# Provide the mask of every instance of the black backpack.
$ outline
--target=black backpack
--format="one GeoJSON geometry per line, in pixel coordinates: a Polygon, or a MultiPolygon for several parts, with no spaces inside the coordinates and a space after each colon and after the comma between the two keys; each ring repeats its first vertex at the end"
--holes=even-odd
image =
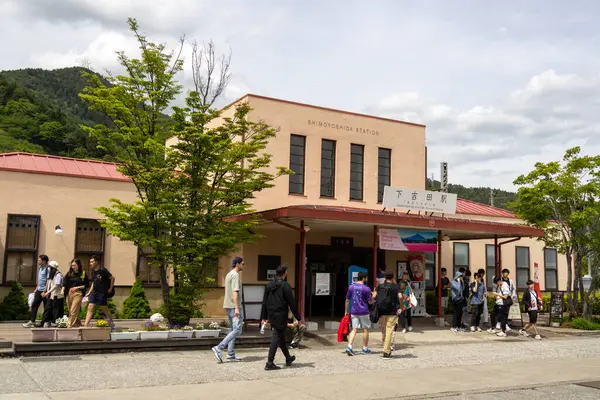
{"type": "Polygon", "coordinates": [[[377,302],[376,302],[378,309],[380,315],[393,315],[396,311],[398,300],[398,293],[396,288],[394,284],[386,283],[383,285],[381,285],[381,290],[378,289],[377,302]]]}

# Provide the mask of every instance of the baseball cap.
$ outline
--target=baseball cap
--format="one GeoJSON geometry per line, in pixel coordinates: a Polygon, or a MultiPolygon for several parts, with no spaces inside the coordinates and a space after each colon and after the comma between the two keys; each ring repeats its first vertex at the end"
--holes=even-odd
{"type": "Polygon", "coordinates": [[[241,264],[243,262],[243,258],[238,256],[238,257],[233,258],[231,265],[232,268],[236,266],[237,264],[241,264]]]}

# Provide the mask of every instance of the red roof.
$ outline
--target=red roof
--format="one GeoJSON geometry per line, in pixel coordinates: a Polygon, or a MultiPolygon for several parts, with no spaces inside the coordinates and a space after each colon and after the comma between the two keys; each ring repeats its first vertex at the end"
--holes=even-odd
{"type": "Polygon", "coordinates": [[[45,155],[16,152],[0,154],[0,170],[33,173],[57,175],[94,179],[110,180],[127,182],[131,180],[117,171],[118,165],[114,163],[45,155]]]}
{"type": "MultiPolygon", "coordinates": [[[[0,154],[0,170],[68,176],[73,177],[93,179],[112,180],[117,181],[128,182],[131,180],[117,171],[118,164],[98,161],[18,152],[0,154]]],[[[459,198],[457,201],[457,214],[475,215],[510,218],[516,218],[512,212],[483,204],[459,198]]],[[[348,206],[344,209],[350,209],[348,206]]]]}

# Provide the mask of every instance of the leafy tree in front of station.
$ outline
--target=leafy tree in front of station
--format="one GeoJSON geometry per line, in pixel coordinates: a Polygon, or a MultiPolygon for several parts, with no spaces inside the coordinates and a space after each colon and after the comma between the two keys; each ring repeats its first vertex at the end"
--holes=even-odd
{"type": "Polygon", "coordinates": [[[129,18],[129,27],[140,44],[141,57],[137,60],[118,52],[119,59],[127,74],[112,78],[109,88],[93,74],[89,76],[92,86],[85,89],[81,96],[92,108],[109,116],[115,127],[99,126],[88,129],[100,146],[120,164],[119,170],[133,181],[138,195],[137,203],[126,203],[118,199],[111,199],[111,206],[98,208],[105,217],[102,223],[112,235],[146,249],[150,249],[152,262],[150,266],[159,270],[162,297],[169,323],[183,324],[192,315],[207,285],[214,282],[219,257],[226,255],[239,244],[257,239],[251,230],[259,222],[256,217],[240,219],[231,217],[252,212],[251,201],[256,193],[272,186],[276,176],[289,172],[286,168],[270,169],[271,156],[265,152],[268,142],[277,132],[264,123],[248,121],[250,109],[246,103],[236,106],[231,117],[223,117],[220,111],[212,110],[211,106],[228,81],[228,62],[225,57],[219,69],[219,76],[214,76],[216,60],[210,46],[204,51],[195,50],[194,76],[196,89],[189,92],[184,107],[172,107],[174,112],[171,118],[166,116],[175,98],[183,90],[175,78],[184,66],[179,53],[166,53],[165,46],[150,42],[140,32],[136,21],[129,18]],[[175,143],[171,148],[166,145],[166,139],[172,137],[175,143]],[[174,279],[172,291],[168,280],[171,275],[174,279]]]}
{"type": "Polygon", "coordinates": [[[517,215],[529,224],[545,230],[545,235],[542,239],[548,248],[555,248],[566,257],[567,269],[567,301],[572,314],[582,313],[587,316],[590,310],[589,303],[591,295],[596,291],[596,285],[586,292],[583,285],[583,266],[588,258],[592,260],[591,271],[593,275],[597,275],[600,252],[600,156],[582,156],[580,147],[575,147],[566,151],[562,162],[537,163],[530,173],[518,177],[513,183],[519,186],[518,198],[511,206],[517,215]]]}

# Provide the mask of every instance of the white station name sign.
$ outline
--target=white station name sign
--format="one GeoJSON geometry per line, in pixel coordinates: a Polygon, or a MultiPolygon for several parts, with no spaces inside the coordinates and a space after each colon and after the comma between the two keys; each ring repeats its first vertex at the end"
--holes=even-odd
{"type": "Polygon", "coordinates": [[[441,192],[403,188],[387,186],[384,188],[383,207],[388,210],[395,209],[399,209],[451,214],[456,214],[457,195],[452,193],[441,192]]]}

